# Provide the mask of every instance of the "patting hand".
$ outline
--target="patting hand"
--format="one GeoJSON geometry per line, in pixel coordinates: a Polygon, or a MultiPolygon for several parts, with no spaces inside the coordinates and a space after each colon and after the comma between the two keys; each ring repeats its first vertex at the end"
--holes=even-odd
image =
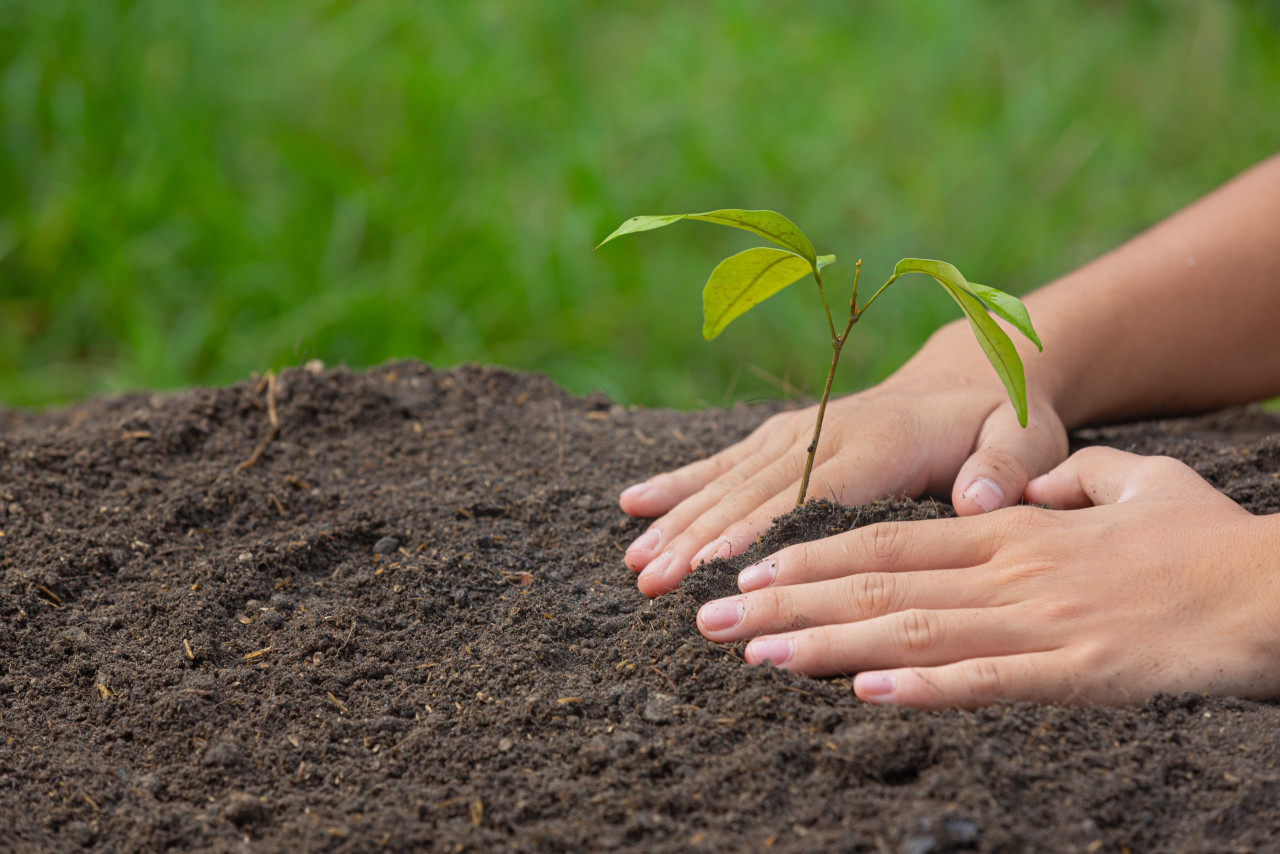
{"type": "MultiPolygon", "coordinates": [[[[1048,402],[1031,385],[1029,427],[1020,427],[1003,389],[982,361],[972,365],[975,348],[968,341],[955,346],[945,340],[934,342],[890,380],[861,393],[830,402],[809,491],[809,498],[832,498],[850,506],[887,496],[932,494],[950,498],[960,514],[979,513],[1018,503],[1027,480],[1052,468],[1066,457],[1066,430],[1048,402]]],[[[706,559],[739,554],[776,518],[793,509],[814,423],[814,408],[774,415],[746,439],[713,456],[628,489],[620,496],[622,509],[633,516],[660,517],[627,549],[625,561],[639,576],[639,589],[650,597],[672,591],[692,568],[706,559]]]]}
{"type": "Polygon", "coordinates": [[[1120,704],[1139,702],[1156,691],[1188,691],[1261,698],[1280,694],[1280,576],[1273,569],[1280,533],[1275,517],[1254,517],[1177,461],[1099,448],[1083,450],[1026,487],[1026,500],[1060,509],[1015,507],[976,517],[872,525],[846,534],[784,549],[741,573],[739,583],[745,594],[704,604],[697,621],[703,634],[718,643],[753,638],[745,658],[815,675],[856,674],[854,688],[861,699],[929,708],[979,706],[1001,699],[1120,704]]]}

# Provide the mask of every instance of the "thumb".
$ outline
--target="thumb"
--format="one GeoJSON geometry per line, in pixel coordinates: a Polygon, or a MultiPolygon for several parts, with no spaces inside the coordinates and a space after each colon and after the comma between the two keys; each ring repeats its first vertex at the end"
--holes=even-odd
{"type": "Polygon", "coordinates": [[[1053,470],[1029,483],[1025,491],[1028,501],[1060,509],[1078,509],[1097,505],[1119,503],[1152,494],[1164,495],[1202,487],[1216,494],[1193,470],[1179,461],[1166,457],[1141,456],[1105,447],[1089,447],[1079,451],[1053,470]]]}
{"type": "Polygon", "coordinates": [[[1034,407],[1027,427],[1023,428],[1018,422],[1013,407],[1005,403],[990,415],[979,432],[974,451],[959,471],[952,492],[952,503],[960,516],[979,514],[1018,504],[1029,480],[1049,470],[1065,459],[1068,447],[1066,431],[1057,415],[1046,407],[1034,407]]]}

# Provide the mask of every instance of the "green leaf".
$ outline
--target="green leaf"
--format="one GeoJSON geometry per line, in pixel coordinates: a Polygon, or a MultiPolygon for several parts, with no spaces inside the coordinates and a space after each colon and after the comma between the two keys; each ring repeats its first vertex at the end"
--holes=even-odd
{"type": "Polygon", "coordinates": [[[684,215],[647,215],[633,217],[627,220],[594,248],[598,249],[615,238],[628,234],[646,231],[662,227],[685,218],[684,215]]]}
{"type": "Polygon", "coordinates": [[[1019,331],[1036,345],[1038,350],[1043,351],[1043,346],[1032,324],[1027,310],[1018,298],[1010,294],[988,286],[970,282],[970,287],[992,312],[1015,326],[1019,331]]]}
{"type": "Polygon", "coordinates": [[[799,228],[787,218],[775,212],[766,210],[723,209],[703,213],[639,216],[629,219],[597,245],[597,249],[619,236],[660,228],[683,219],[697,220],[742,229],[759,235],[805,259],[813,269],[818,269],[818,260],[812,244],[799,228]]]}
{"type": "Polygon", "coordinates": [[[833,254],[818,256],[817,258],[816,269],[819,271],[833,263],[837,260],[835,254],[833,254]]]}
{"type": "Polygon", "coordinates": [[[759,303],[811,272],[812,267],[807,260],[791,252],[769,248],[758,247],[736,254],[725,259],[714,269],[703,290],[704,322],[703,335],[706,340],[714,339],[731,321],[759,303]]]}
{"type": "Polygon", "coordinates": [[[928,275],[936,280],[961,308],[967,318],[980,345],[1002,382],[1016,411],[1020,425],[1025,427],[1027,423],[1027,405],[1024,368],[1020,356],[1006,333],[987,313],[988,306],[978,295],[974,288],[952,264],[926,259],[903,259],[896,265],[891,281],[912,272],[928,275]]]}

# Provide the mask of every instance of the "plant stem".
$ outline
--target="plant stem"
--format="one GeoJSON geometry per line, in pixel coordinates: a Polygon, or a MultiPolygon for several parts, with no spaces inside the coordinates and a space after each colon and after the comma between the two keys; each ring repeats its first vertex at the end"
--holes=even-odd
{"type": "Polygon", "coordinates": [[[898,277],[895,275],[886,281],[861,308],[855,310],[857,314],[860,314],[866,310],[885,289],[895,282],[898,277]]]}
{"type": "Polygon", "coordinates": [[[819,270],[815,268],[813,273],[816,281],[828,323],[831,337],[834,342],[836,334],[832,317],[828,303],[826,299],[821,274],[819,270]]]}
{"type": "MultiPolygon", "coordinates": [[[[855,274],[848,321],[842,334],[836,334],[831,323],[833,355],[818,410],[812,439],[807,449],[807,457],[796,503],[797,508],[802,506],[806,496],[828,400],[842,349],[853,325],[857,322],[861,313],[856,307],[857,286],[860,275],[861,259],[855,265],[855,274]]],[[[830,323],[831,317],[824,294],[823,302],[830,323]]],[[[821,284],[819,278],[819,288],[821,294],[821,284]]]]}

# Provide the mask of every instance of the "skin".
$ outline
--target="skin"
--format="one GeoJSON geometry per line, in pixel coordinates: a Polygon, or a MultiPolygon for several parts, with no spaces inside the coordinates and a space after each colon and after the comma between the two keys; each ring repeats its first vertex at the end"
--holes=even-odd
{"type": "MultiPolygon", "coordinates": [[[[1280,156],[1273,157],[1093,263],[1037,291],[1024,300],[1046,346],[1043,355],[1019,341],[1028,379],[1030,423],[1022,430],[998,380],[961,321],[938,331],[916,356],[882,384],[831,403],[809,494],[857,505],[890,494],[949,496],[961,518],[873,527],[776,553],[739,577],[745,595],[706,604],[699,615],[699,630],[718,643],[753,638],[745,658],[817,675],[858,672],[854,689],[863,700],[926,707],[975,707],[1001,699],[1115,703],[1138,703],[1155,691],[1193,691],[1254,697],[1280,697],[1280,616],[1280,517],[1253,517],[1176,461],[1091,449],[1067,458],[1067,429],[1109,421],[1205,411],[1280,394],[1280,156]],[[1023,499],[1055,510],[1017,506],[1023,499]]],[[[620,496],[624,512],[657,519],[624,555],[644,594],[668,593],[700,561],[739,553],[793,503],[815,412],[811,409],[774,416],[743,441],[707,459],[631,487],[620,496]]]]}

